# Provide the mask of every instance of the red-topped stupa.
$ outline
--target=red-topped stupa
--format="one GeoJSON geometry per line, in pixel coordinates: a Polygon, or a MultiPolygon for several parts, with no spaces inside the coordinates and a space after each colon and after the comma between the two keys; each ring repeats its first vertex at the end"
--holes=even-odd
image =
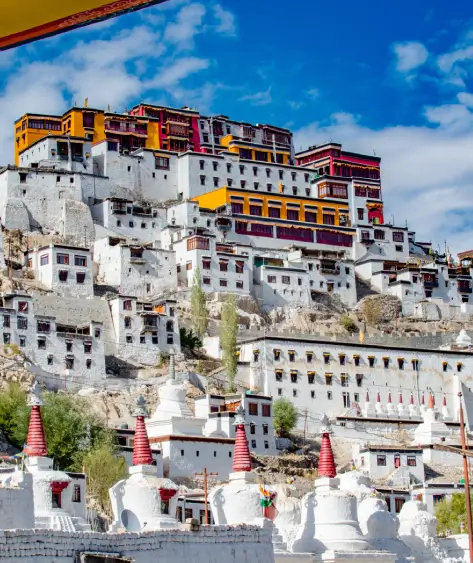
{"type": "Polygon", "coordinates": [[[137,400],[135,410],[133,414],[136,420],[133,455],[132,462],[134,466],[143,465],[152,465],[153,460],[152,453],[144,420],[148,415],[144,398],[140,395],[137,400]]]}
{"type": "Polygon", "coordinates": [[[321,430],[322,435],[318,467],[318,478],[324,477],[333,478],[336,476],[336,470],[334,457],[330,437],[331,431],[328,424],[328,420],[324,418],[321,430]]]}
{"type": "Polygon", "coordinates": [[[31,411],[26,442],[23,452],[29,457],[46,457],[48,452],[43,424],[41,413],[41,407],[43,404],[38,391],[39,387],[36,382],[30,396],[29,404],[31,407],[31,411]]]}
{"type": "Polygon", "coordinates": [[[244,411],[241,405],[237,408],[234,425],[236,426],[236,431],[233,461],[233,472],[250,472],[252,468],[250,455],[247,437],[246,438],[244,411]]]}

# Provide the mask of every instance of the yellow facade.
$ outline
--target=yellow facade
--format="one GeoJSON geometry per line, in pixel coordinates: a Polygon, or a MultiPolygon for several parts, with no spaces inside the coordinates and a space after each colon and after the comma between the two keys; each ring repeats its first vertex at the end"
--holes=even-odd
{"type": "MultiPolygon", "coordinates": [[[[15,122],[14,150],[15,164],[18,165],[20,153],[39,140],[50,134],[55,135],[70,135],[76,137],[89,137],[92,143],[98,143],[108,138],[104,123],[108,119],[147,124],[147,133],[144,147],[156,150],[160,150],[160,122],[143,117],[109,113],[104,111],[90,108],[72,108],[61,116],[55,116],[27,114],[15,122]],[[93,127],[84,126],[84,114],[94,114],[93,127]],[[37,127],[43,123],[44,127],[37,127]]],[[[113,137],[113,131],[110,131],[110,136],[113,137]]]]}
{"type": "Polygon", "coordinates": [[[316,224],[323,225],[323,214],[334,215],[334,226],[348,227],[348,209],[347,204],[330,202],[319,199],[302,198],[297,196],[286,195],[271,193],[262,193],[255,191],[250,192],[245,190],[224,187],[196,197],[192,199],[198,202],[201,208],[213,210],[232,203],[238,203],[243,205],[242,215],[249,215],[257,222],[259,215],[250,215],[250,205],[262,206],[261,217],[278,221],[278,218],[271,217],[269,208],[280,208],[280,220],[306,222],[305,213],[313,213],[316,217],[316,224]],[[297,211],[298,219],[288,217],[288,211],[297,211]],[[340,222],[340,216],[346,217],[345,221],[340,222]]]}
{"type": "MultiPolygon", "coordinates": [[[[272,163],[273,149],[271,146],[251,145],[247,143],[239,142],[239,139],[231,135],[223,136],[220,141],[221,145],[227,147],[228,151],[240,155],[240,149],[251,151],[251,160],[256,160],[262,163],[261,159],[257,159],[255,153],[258,152],[267,154],[265,162],[272,163]]],[[[290,160],[290,151],[281,149],[280,147],[276,147],[275,151],[277,155],[281,155],[281,160],[277,163],[288,165],[290,160]]]]}

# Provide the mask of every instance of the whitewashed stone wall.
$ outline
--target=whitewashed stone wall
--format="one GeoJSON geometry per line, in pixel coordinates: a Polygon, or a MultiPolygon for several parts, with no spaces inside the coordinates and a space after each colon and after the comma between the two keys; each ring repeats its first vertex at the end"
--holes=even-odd
{"type": "Polygon", "coordinates": [[[74,563],[78,554],[85,552],[92,552],[96,555],[102,553],[106,555],[115,554],[121,557],[130,558],[138,563],[153,563],[158,559],[164,563],[180,562],[193,563],[220,563],[224,561],[231,561],[235,563],[247,563],[252,560],[261,563],[274,563],[274,558],[271,537],[271,531],[243,524],[236,526],[206,527],[197,532],[177,530],[156,531],[145,533],[129,533],[111,534],[88,532],[63,532],[39,530],[8,530],[0,531],[0,559],[12,563],[28,562],[33,563],[74,563]]]}

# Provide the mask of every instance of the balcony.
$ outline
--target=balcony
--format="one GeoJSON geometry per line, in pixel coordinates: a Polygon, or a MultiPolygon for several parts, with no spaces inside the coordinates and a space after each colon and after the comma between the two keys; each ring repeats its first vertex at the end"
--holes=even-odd
{"type": "Polygon", "coordinates": [[[336,263],[326,262],[321,262],[320,268],[320,272],[330,274],[337,275],[340,273],[340,269],[338,265],[336,263]]]}
{"type": "Polygon", "coordinates": [[[112,215],[113,214],[120,214],[125,215],[127,212],[127,206],[125,203],[124,205],[118,204],[113,204],[111,208],[112,215]]]}
{"type": "Polygon", "coordinates": [[[473,292],[473,288],[468,285],[458,284],[457,289],[459,293],[470,294],[473,292]]]}
{"type": "Polygon", "coordinates": [[[427,290],[431,289],[438,288],[439,284],[437,280],[423,280],[424,289],[428,289],[427,290]]]}

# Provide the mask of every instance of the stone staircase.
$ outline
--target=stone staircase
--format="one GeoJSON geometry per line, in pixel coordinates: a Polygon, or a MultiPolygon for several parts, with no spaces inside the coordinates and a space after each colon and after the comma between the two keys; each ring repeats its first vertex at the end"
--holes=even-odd
{"type": "Polygon", "coordinates": [[[279,532],[278,528],[277,527],[273,525],[272,534],[272,541],[274,552],[283,552],[287,551],[287,546],[279,532]]]}
{"type": "Polygon", "coordinates": [[[72,532],[77,531],[71,517],[67,515],[58,515],[54,517],[53,525],[53,529],[57,530],[64,531],[72,532]]]}

